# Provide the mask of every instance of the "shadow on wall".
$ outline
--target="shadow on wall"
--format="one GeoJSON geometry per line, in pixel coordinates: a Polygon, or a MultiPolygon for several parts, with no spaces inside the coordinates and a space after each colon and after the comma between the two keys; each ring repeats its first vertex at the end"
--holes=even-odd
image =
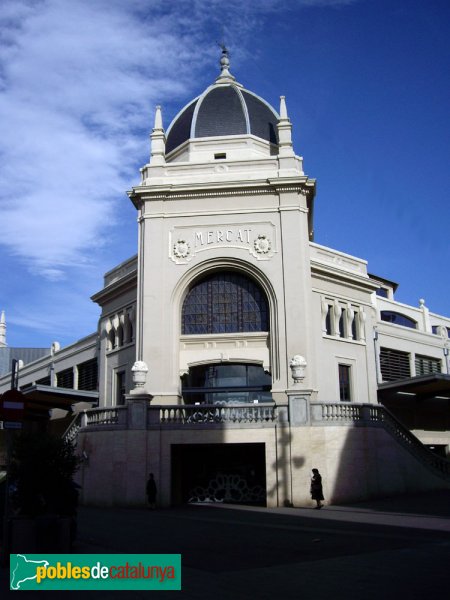
{"type": "Polygon", "coordinates": [[[268,505],[272,504],[289,507],[293,506],[293,500],[294,496],[293,489],[293,483],[296,479],[292,471],[301,469],[305,463],[305,458],[301,456],[295,457],[292,456],[292,435],[288,426],[281,425],[275,428],[276,446],[276,456],[270,467],[275,474],[275,479],[274,483],[271,487],[267,486],[267,491],[268,505]]]}
{"type": "Polygon", "coordinates": [[[449,487],[447,482],[435,475],[382,427],[354,427],[350,428],[336,427],[327,430],[328,443],[332,440],[334,447],[341,448],[332,456],[328,456],[324,481],[328,495],[327,502],[332,503],[353,502],[408,493],[444,489],[449,487]]]}

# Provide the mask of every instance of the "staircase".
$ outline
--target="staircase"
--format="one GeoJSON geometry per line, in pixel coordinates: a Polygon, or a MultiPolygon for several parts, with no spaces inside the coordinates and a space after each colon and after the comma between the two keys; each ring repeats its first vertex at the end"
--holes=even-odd
{"type": "Polygon", "coordinates": [[[346,403],[339,403],[311,403],[311,423],[315,425],[325,424],[340,425],[348,425],[352,423],[357,426],[376,427],[382,427],[416,458],[436,475],[450,482],[450,461],[437,455],[423,445],[421,441],[408,429],[385,407],[381,405],[346,403]]]}

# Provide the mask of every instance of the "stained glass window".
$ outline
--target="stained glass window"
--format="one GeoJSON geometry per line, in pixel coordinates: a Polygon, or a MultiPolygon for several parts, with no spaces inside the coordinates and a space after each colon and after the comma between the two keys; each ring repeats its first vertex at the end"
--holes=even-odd
{"type": "Polygon", "coordinates": [[[255,282],[243,275],[231,272],[220,272],[203,279],[192,286],[185,299],[182,311],[182,334],[206,334],[248,332],[269,331],[269,317],[267,301],[264,292],[255,282]]]}

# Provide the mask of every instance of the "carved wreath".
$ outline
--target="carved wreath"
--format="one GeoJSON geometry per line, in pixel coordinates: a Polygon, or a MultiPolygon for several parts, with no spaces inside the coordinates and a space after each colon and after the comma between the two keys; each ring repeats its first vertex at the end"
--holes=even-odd
{"type": "Polygon", "coordinates": [[[174,244],[173,249],[173,251],[174,255],[178,258],[186,258],[190,253],[190,246],[189,244],[186,240],[180,239],[174,244]]]}
{"type": "Polygon", "coordinates": [[[271,249],[271,243],[267,236],[264,234],[260,234],[254,241],[254,247],[256,252],[260,254],[268,254],[271,249]]]}

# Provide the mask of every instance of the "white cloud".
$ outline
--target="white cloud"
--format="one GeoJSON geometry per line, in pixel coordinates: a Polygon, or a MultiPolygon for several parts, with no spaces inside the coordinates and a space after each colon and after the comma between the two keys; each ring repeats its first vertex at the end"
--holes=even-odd
{"type": "Polygon", "coordinates": [[[130,183],[130,170],[142,148],[142,127],[150,130],[154,103],[186,93],[188,77],[181,69],[184,54],[192,54],[194,42],[179,39],[175,27],[162,18],[143,20],[121,3],[81,2],[62,3],[54,0],[38,3],[6,2],[1,24],[4,34],[0,41],[2,50],[0,100],[0,111],[4,118],[0,143],[0,156],[2,244],[13,254],[27,261],[31,269],[51,279],[62,275],[65,267],[88,261],[92,248],[99,245],[103,231],[113,225],[117,212],[116,203],[130,183]]]}
{"type": "Polygon", "coordinates": [[[74,0],[69,3],[56,0],[5,0],[1,12],[0,111],[4,116],[0,141],[0,213],[3,233],[1,242],[10,253],[26,261],[32,270],[52,279],[63,275],[65,267],[89,261],[91,249],[98,247],[104,231],[114,226],[117,214],[117,203],[133,179],[145,130],[150,131],[154,104],[187,95],[206,56],[216,50],[210,37],[222,28],[228,43],[241,37],[239,53],[245,53],[244,33],[258,27],[258,20],[274,9],[313,5],[345,4],[348,0],[294,0],[289,3],[273,0],[246,1],[182,0],[165,3],[155,0],[147,2],[110,0],[74,0]]]}

